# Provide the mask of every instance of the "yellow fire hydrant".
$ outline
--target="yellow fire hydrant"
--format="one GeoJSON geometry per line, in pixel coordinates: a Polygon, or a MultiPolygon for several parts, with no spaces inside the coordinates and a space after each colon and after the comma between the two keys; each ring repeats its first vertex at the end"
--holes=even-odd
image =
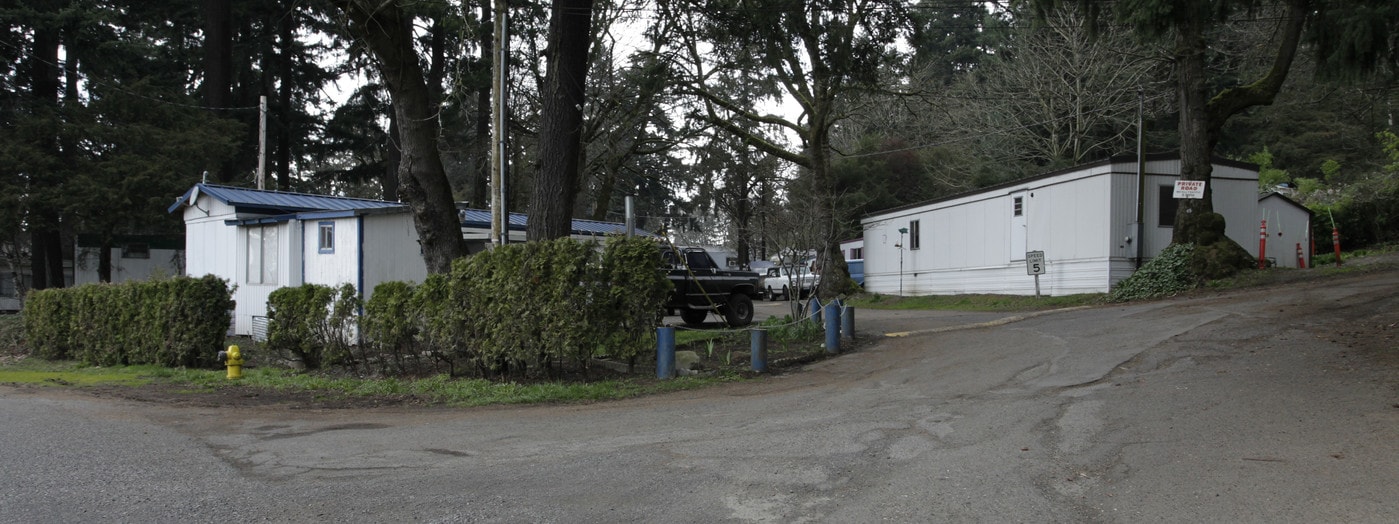
{"type": "Polygon", "coordinates": [[[243,361],[239,347],[236,345],[230,345],[226,351],[219,351],[218,358],[224,361],[227,368],[227,379],[238,379],[242,378],[242,370],[243,361]]]}

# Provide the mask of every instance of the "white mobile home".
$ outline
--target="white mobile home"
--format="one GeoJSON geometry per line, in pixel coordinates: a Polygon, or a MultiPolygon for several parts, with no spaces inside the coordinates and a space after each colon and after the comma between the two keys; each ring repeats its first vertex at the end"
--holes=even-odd
{"type": "MultiPolygon", "coordinates": [[[[422,282],[427,274],[412,217],[402,203],[197,184],[178,199],[168,211],[182,210],[186,231],[186,273],[191,276],[216,275],[237,286],[235,292],[234,333],[253,334],[254,318],[265,318],[267,297],[277,288],[310,284],[338,286],[349,282],[366,301],[378,284],[388,281],[422,282]]],[[[461,208],[462,235],[469,240],[489,237],[489,212],[461,208]]],[[[623,224],[574,220],[573,238],[588,239],[625,232],[623,224]]],[[[510,215],[510,238],[522,239],[527,220],[523,214],[510,215]]]]}
{"type": "MultiPolygon", "coordinates": [[[[914,295],[988,293],[1007,294],[1035,294],[1035,278],[1027,273],[1027,252],[1043,252],[1047,271],[1039,277],[1041,293],[1052,295],[1105,292],[1136,269],[1138,258],[1149,259],[1169,245],[1177,206],[1172,193],[1181,168],[1178,157],[1148,156],[1143,176],[1138,176],[1136,158],[1117,158],[1009,182],[976,191],[879,212],[863,218],[866,290],[875,293],[914,295]],[[1139,209],[1144,223],[1138,226],[1139,209]]],[[[1216,160],[1212,176],[1213,207],[1226,218],[1228,236],[1246,247],[1258,236],[1257,170],[1252,164],[1216,160]]]]}
{"type": "MultiPolygon", "coordinates": [[[[178,236],[174,237],[161,235],[128,235],[115,237],[109,244],[110,269],[110,281],[116,283],[162,276],[184,275],[184,237],[178,236]]],[[[77,238],[75,249],[73,279],[75,285],[100,282],[99,264],[103,242],[95,235],[80,234],[77,238]]]]}

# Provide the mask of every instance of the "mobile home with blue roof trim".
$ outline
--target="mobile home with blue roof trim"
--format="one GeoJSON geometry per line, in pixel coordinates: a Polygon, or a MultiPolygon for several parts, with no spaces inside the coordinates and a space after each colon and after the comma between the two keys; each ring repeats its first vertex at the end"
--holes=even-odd
{"type": "MultiPolygon", "coordinates": [[[[366,301],[379,283],[390,281],[422,282],[427,275],[411,214],[403,203],[375,200],[250,189],[200,183],[181,195],[167,211],[181,212],[185,223],[186,274],[191,276],[216,275],[236,285],[233,333],[243,335],[256,334],[266,316],[268,295],[278,288],[310,283],[335,287],[349,282],[366,301]]],[[[489,242],[489,211],[460,208],[461,231],[472,252],[482,251],[489,242]]],[[[626,233],[623,224],[575,219],[573,238],[601,240],[606,235],[626,233]]],[[[512,241],[524,242],[527,216],[511,213],[509,234],[512,241]]]]}

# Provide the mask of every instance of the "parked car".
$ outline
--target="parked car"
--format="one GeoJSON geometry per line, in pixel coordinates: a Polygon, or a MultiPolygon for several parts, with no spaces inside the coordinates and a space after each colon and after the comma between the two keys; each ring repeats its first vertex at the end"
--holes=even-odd
{"type": "Polygon", "coordinates": [[[768,268],[766,275],[759,283],[764,298],[768,300],[774,300],[796,298],[807,298],[818,283],[819,275],[810,271],[806,265],[793,266],[793,265],[768,268]],[[795,289],[799,292],[795,295],[791,291],[795,289]]]}

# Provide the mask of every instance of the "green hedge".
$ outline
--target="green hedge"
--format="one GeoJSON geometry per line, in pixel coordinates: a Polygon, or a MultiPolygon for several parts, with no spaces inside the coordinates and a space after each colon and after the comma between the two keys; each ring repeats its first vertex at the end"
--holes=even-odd
{"type": "Polygon", "coordinates": [[[155,364],[168,366],[213,367],[227,331],[234,303],[226,281],[213,276],[199,278],[180,277],[171,279],[108,284],[92,284],[69,288],[31,291],[26,298],[23,313],[26,336],[34,355],[48,359],[74,359],[93,365],[155,364]]]}
{"type": "Polygon", "coordinates": [[[670,285],[659,268],[661,261],[655,242],[644,239],[615,237],[599,252],[595,244],[566,239],[510,245],[456,261],[449,275],[432,275],[419,287],[393,281],[379,285],[365,307],[362,323],[366,356],[381,363],[381,370],[403,369],[425,355],[448,366],[455,375],[459,367],[475,369],[483,375],[553,370],[565,362],[585,371],[590,358],[605,355],[633,362],[636,356],[654,344],[654,328],[659,324],[670,285]]]}

